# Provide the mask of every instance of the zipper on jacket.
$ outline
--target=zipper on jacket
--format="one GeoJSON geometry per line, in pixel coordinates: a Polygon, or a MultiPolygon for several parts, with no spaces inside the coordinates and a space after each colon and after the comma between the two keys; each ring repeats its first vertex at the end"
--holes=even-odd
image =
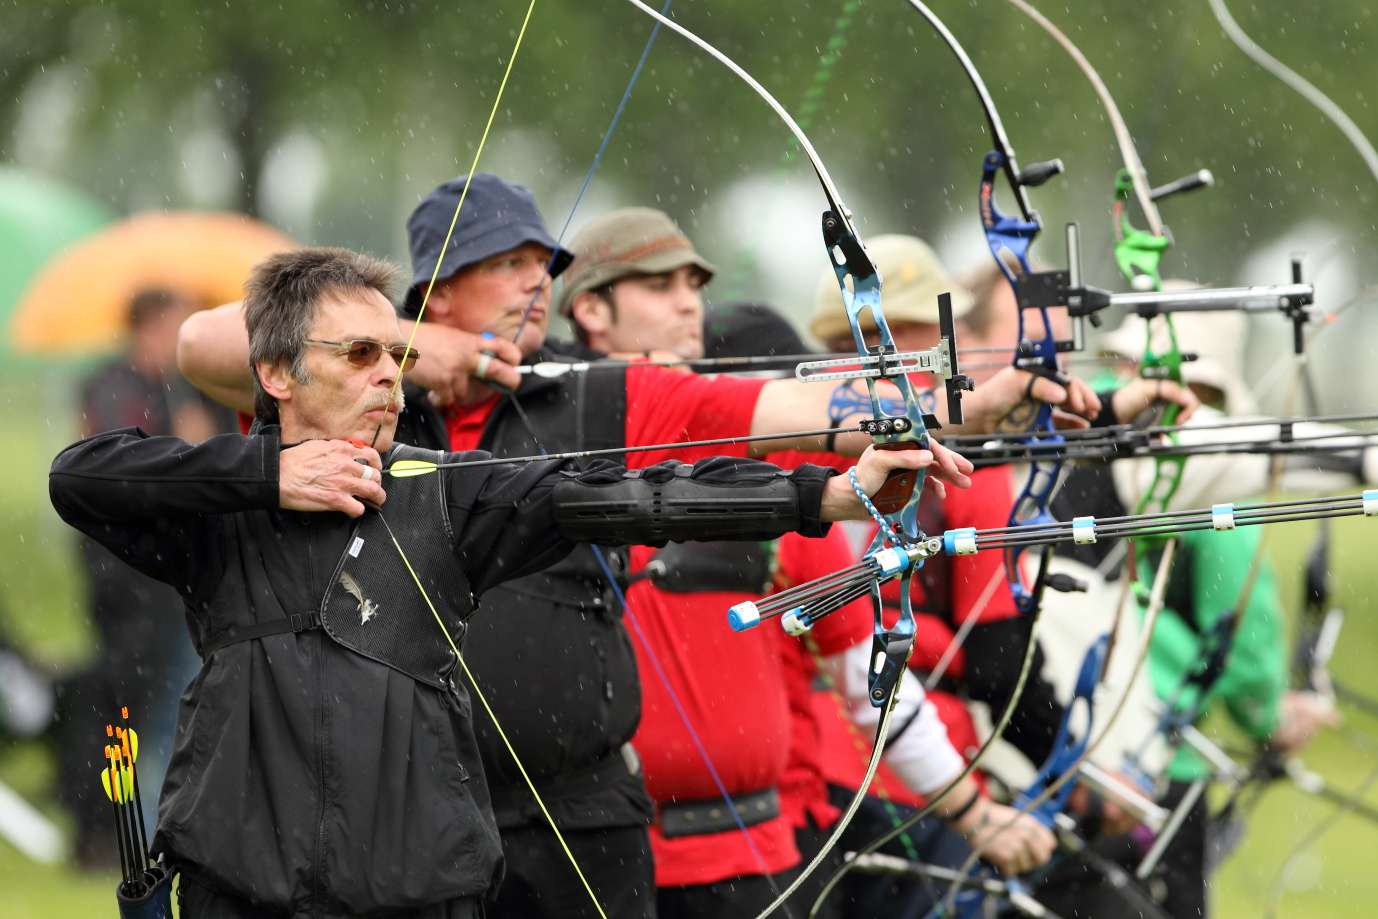
{"type": "MultiPolygon", "coordinates": [[[[326,743],[324,717],[324,675],[323,630],[315,630],[320,633],[316,635],[310,652],[315,658],[315,686],[314,701],[316,729],[315,734],[317,762],[318,822],[311,884],[312,892],[312,915],[320,915],[321,909],[326,808],[325,751],[326,743]]],[[[311,526],[311,516],[304,513],[301,519],[306,532],[308,596],[316,596],[316,573],[314,567],[314,530],[311,526]]]]}

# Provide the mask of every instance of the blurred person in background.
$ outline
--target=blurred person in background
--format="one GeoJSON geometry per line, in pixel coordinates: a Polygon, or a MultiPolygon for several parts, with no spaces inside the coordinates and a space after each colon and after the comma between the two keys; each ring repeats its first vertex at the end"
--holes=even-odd
{"type": "MultiPolygon", "coordinates": [[[[126,705],[141,740],[140,775],[144,789],[159,788],[171,749],[177,698],[198,669],[196,657],[183,639],[183,603],[174,589],[133,570],[93,540],[84,536],[79,542],[89,581],[89,615],[97,643],[96,658],[60,688],[59,727],[61,789],[77,821],[76,859],[82,866],[105,869],[117,865],[108,801],[92,778],[101,768],[105,729],[126,705]]],[[[233,429],[233,415],[201,395],[176,369],[176,346],[180,326],[201,304],[171,290],[151,289],[137,293],[130,302],[128,343],[123,354],[96,370],[83,384],[81,395],[83,437],[127,427],[139,427],[151,435],[173,435],[194,443],[233,429]]],[[[145,821],[151,829],[156,819],[157,793],[145,795],[145,821]]]]}
{"type": "MultiPolygon", "coordinates": [[[[1303,748],[1322,727],[1338,724],[1331,702],[1311,691],[1290,688],[1285,610],[1270,560],[1259,551],[1266,529],[1253,526],[1224,532],[1183,532],[1169,576],[1165,602],[1151,640],[1146,670],[1152,694],[1163,704],[1180,704],[1201,718],[1219,701],[1231,720],[1255,742],[1287,754],[1303,748]],[[1222,669],[1200,698],[1176,699],[1187,675],[1204,664],[1222,631],[1228,643],[1222,669]],[[1223,620],[1231,614],[1239,619],[1233,627],[1223,620]]],[[[1342,439],[1331,441],[1336,451],[1273,457],[1257,453],[1190,456],[1168,508],[1176,510],[1260,498],[1274,486],[1288,492],[1334,492],[1378,476],[1378,449],[1349,449],[1342,439]]],[[[1183,380],[1204,404],[1178,437],[1186,444],[1275,438],[1276,427],[1192,431],[1190,425],[1257,416],[1257,407],[1242,374],[1249,320],[1239,312],[1188,312],[1172,316],[1179,348],[1197,357],[1182,364],[1183,380]]],[[[1211,841],[1221,829],[1202,795],[1195,802],[1155,872],[1164,910],[1176,919],[1196,919],[1207,914],[1207,876],[1222,856],[1210,854],[1211,841]]],[[[1114,515],[1130,512],[1153,480],[1153,460],[1083,463],[1069,476],[1059,515],[1114,515]]],[[[1184,745],[1172,751],[1154,730],[1155,715],[1145,711],[1134,718],[1141,727],[1136,759],[1147,775],[1164,779],[1163,807],[1178,807],[1194,782],[1213,778],[1212,768],[1200,754],[1184,745]]],[[[1066,886],[1060,903],[1077,903],[1080,914],[1096,919],[1127,917],[1122,904],[1074,871],[1053,879],[1066,886]]],[[[1102,351],[1122,360],[1121,371],[1134,374],[1149,342],[1150,328],[1143,318],[1132,315],[1099,342],[1102,351]]],[[[1142,858],[1153,838],[1136,834],[1100,841],[1101,853],[1130,865],[1142,858]]],[[[1068,554],[1094,565],[1116,551],[1116,539],[1069,549],[1068,554]]],[[[1152,349],[1162,355],[1171,348],[1166,325],[1158,318],[1152,322],[1152,349]]],[[[1345,430],[1336,426],[1302,422],[1293,427],[1297,437],[1345,430]]],[[[1199,285],[1168,280],[1164,289],[1190,289],[1199,285]]],[[[1151,556],[1136,563],[1152,570],[1158,560],[1151,556]]]]}

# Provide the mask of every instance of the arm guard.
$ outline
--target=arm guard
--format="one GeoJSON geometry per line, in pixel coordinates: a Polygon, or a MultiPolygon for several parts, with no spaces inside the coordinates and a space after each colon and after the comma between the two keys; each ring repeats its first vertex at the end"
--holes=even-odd
{"type": "Polygon", "coordinates": [[[710,540],[768,541],[794,530],[809,536],[824,536],[830,526],[819,521],[819,508],[824,483],[835,471],[807,465],[788,472],[765,462],[717,457],[689,465],[671,461],[641,470],[627,470],[603,463],[583,473],[565,472],[554,490],[554,517],[562,536],[577,542],[663,546],[671,541],[710,540]]]}

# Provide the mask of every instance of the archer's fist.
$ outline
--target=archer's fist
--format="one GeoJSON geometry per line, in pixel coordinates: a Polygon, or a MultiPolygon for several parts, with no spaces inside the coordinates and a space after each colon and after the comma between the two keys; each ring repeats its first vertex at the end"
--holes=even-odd
{"type": "MultiPolygon", "coordinates": [[[[971,486],[966,473],[972,472],[971,462],[931,441],[931,449],[878,450],[874,445],[866,449],[854,467],[857,483],[868,496],[872,496],[885,484],[892,470],[926,470],[925,485],[941,497],[944,493],[943,480],[963,488],[971,486]]],[[[827,522],[849,519],[867,519],[870,515],[852,488],[850,476],[844,475],[830,478],[825,486],[821,506],[821,519],[827,522]]]]}
{"type": "Polygon", "coordinates": [[[1059,410],[1056,419],[1060,427],[1088,427],[1088,419],[1094,419],[1100,411],[1100,400],[1087,383],[1073,377],[1065,384],[1012,367],[1006,367],[984,382],[975,391],[963,394],[965,424],[944,426],[943,434],[990,434],[996,432],[1009,416],[1024,405],[1036,413],[1038,404],[1049,403],[1059,410]]]}
{"type": "Polygon", "coordinates": [[[1122,424],[1131,423],[1135,417],[1145,410],[1159,404],[1174,404],[1180,407],[1175,423],[1185,423],[1200,405],[1200,399],[1188,388],[1170,380],[1153,380],[1137,377],[1114,393],[1111,400],[1117,421],[1122,424]]]}
{"type": "Polygon", "coordinates": [[[488,390],[479,387],[484,383],[491,382],[510,390],[518,387],[522,379],[514,367],[522,362],[522,353],[512,342],[500,337],[485,337],[438,323],[422,322],[416,330],[415,346],[422,356],[406,375],[408,380],[430,390],[431,401],[438,405],[469,401],[479,394],[487,395],[488,390]]]}

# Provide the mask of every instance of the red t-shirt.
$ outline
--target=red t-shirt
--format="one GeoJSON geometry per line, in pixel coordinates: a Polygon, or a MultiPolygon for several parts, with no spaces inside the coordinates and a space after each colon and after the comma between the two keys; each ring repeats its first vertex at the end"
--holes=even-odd
{"type": "MultiPolygon", "coordinates": [[[[808,812],[822,826],[831,825],[838,813],[829,805],[820,762],[819,740],[809,704],[810,687],[817,670],[809,651],[772,621],[740,635],[729,628],[725,614],[730,605],[755,596],[738,592],[668,593],[643,580],[633,585],[627,600],[725,788],[733,795],[776,786],[780,793],[781,817],[749,827],[750,845],[739,828],[714,834],[666,839],[655,824],[650,830],[658,886],[699,885],[744,875],[777,874],[800,862],[793,834],[808,812]]],[[[718,788],[643,647],[637,642],[638,665],[642,674],[643,713],[634,743],[641,757],[650,794],[658,803],[719,798],[718,788]]],[[[799,583],[836,570],[851,560],[844,534],[836,529],[822,540],[787,534],[777,542],[777,585],[799,583]]],[[[811,634],[822,654],[834,654],[867,637],[870,606],[860,601],[822,620],[811,634]]],[[[633,549],[633,571],[642,567],[655,550],[639,547],[633,549]]]]}

